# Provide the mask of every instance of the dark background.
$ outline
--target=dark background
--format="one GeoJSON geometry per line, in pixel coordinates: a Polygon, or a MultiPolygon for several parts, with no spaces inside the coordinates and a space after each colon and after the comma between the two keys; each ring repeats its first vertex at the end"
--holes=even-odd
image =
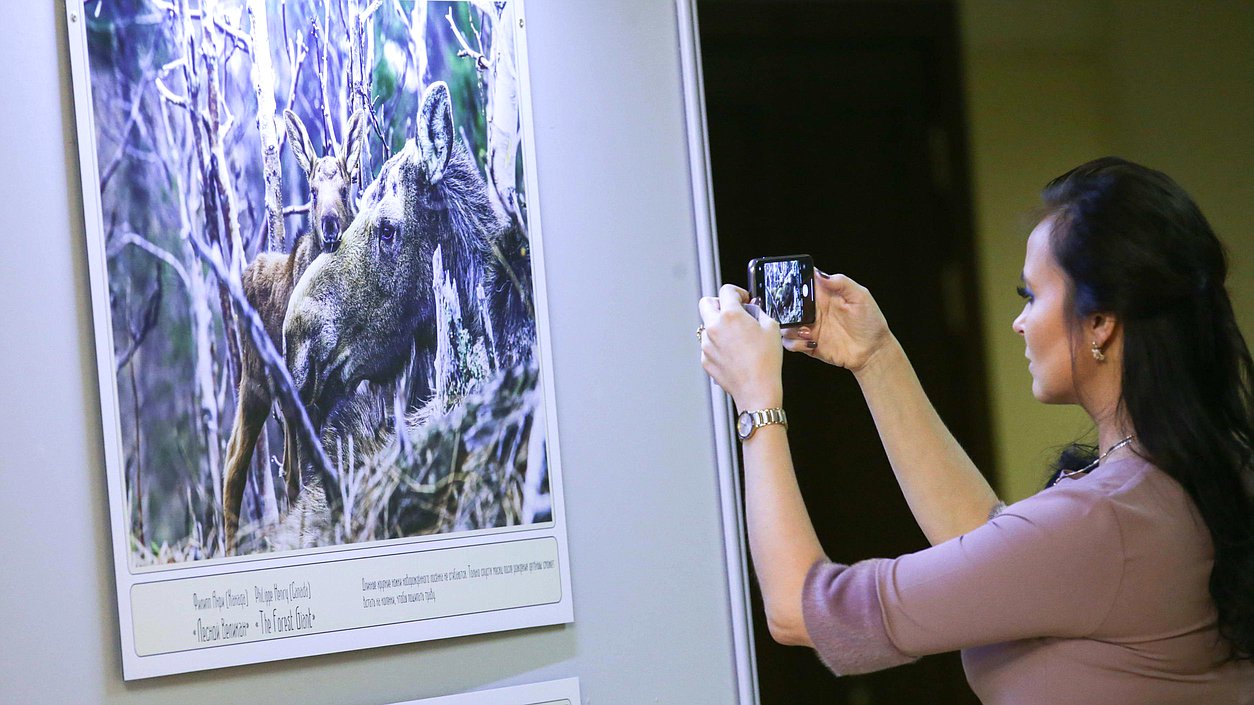
{"type": "MultiPolygon", "coordinates": [[[[943,419],[982,470],[994,475],[977,292],[956,11],[952,2],[731,2],[703,0],[698,9],[722,280],[745,285],[749,258],[809,253],[821,271],[846,273],[872,291],[943,419]]],[[[839,562],[900,555],[928,547],[901,495],[856,382],[850,374],[796,354],[785,356],[784,381],[794,462],[803,494],[827,554],[839,562]]],[[[754,581],[754,633],[762,703],[978,703],[965,681],[957,653],[927,657],[919,663],[865,676],[835,678],[809,649],[777,646],[769,636],[754,581]]]]}

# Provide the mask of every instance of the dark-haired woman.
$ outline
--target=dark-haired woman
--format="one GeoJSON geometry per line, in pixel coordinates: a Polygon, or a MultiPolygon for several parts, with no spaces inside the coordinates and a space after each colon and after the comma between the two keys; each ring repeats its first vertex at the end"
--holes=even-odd
{"type": "Polygon", "coordinates": [[[970,685],[985,704],[1078,703],[1254,703],[1254,534],[1246,489],[1254,450],[1251,400],[1254,369],[1224,286],[1227,266],[1221,245],[1197,207],[1173,181],[1159,172],[1111,157],[1085,164],[1051,182],[1044,191],[1045,214],[1028,238],[1021,291],[1026,305],[1012,327],[1024,338],[1034,396],[1043,403],[1080,404],[1097,428],[1098,452],[1078,463],[1063,463],[1045,490],[1006,508],[939,419],[869,292],[845,276],[818,276],[816,324],[787,332],[782,346],[852,371],[864,393],[898,482],[932,548],[894,559],[872,559],[849,565],[831,562],[821,548],[799,494],[781,414],[766,410],[783,408],[780,334],[776,322],[744,313],[745,291],[729,285],[702,301],[702,364],[742,411],[749,540],[772,635],[782,643],[811,645],[837,674],[863,673],[906,663],[927,654],[960,649],[970,685]]]}

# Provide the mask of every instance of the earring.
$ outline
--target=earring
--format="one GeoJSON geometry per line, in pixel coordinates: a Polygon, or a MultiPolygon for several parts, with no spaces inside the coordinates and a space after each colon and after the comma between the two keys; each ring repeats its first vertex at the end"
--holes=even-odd
{"type": "Polygon", "coordinates": [[[1101,362],[1105,361],[1106,357],[1102,351],[1099,347],[1096,341],[1093,341],[1091,345],[1091,352],[1093,357],[1096,361],[1101,362]]]}

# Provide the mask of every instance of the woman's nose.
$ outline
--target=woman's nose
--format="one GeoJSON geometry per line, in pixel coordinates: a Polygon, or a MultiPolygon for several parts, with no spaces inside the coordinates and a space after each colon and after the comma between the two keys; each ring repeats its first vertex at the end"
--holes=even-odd
{"type": "Polygon", "coordinates": [[[1012,321],[1012,329],[1022,337],[1024,334],[1024,328],[1023,323],[1024,315],[1022,312],[1012,321]]]}

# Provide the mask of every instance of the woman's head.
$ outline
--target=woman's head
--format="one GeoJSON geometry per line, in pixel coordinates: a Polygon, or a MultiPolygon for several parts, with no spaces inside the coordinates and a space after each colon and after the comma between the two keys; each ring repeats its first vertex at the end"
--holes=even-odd
{"type": "Polygon", "coordinates": [[[1227,262],[1221,243],[1192,199],[1167,175],[1117,158],[1103,158],[1077,167],[1049,183],[1043,191],[1048,250],[1067,287],[1066,317],[1077,367],[1092,334],[1101,350],[1113,339],[1118,359],[1110,360],[1119,379],[1116,403],[1136,436],[1140,452],[1180,482],[1196,502],[1214,538],[1217,559],[1210,588],[1220,611],[1220,626],[1242,656],[1254,653],[1254,534],[1243,479],[1251,470],[1254,440],[1251,382],[1254,364],[1237,324],[1225,285],[1227,262]]]}
{"type": "Polygon", "coordinates": [[[1023,337],[1032,381],[1033,396],[1045,403],[1082,403],[1094,416],[1099,412],[1098,405],[1111,406],[1118,398],[1118,342],[1112,316],[1108,314],[1080,315],[1074,308],[1073,284],[1053,253],[1053,245],[1056,216],[1048,215],[1039,222],[1028,238],[1019,294],[1024,300],[1023,310],[1013,323],[1013,329],[1023,337]],[[1083,350],[1087,340],[1103,352],[1101,363],[1083,350]]]}
{"type": "Polygon", "coordinates": [[[1094,344],[1104,352],[1117,326],[1120,340],[1122,406],[1138,429],[1133,407],[1173,409],[1173,416],[1188,409],[1201,412],[1224,424],[1221,398],[1232,396],[1227,414],[1249,419],[1250,397],[1241,377],[1249,375],[1249,352],[1238,328],[1225,285],[1227,262],[1221,243],[1192,199],[1167,175],[1117,158],[1105,158],[1084,164],[1050,182],[1043,191],[1049,254],[1066,281],[1068,302],[1066,311],[1073,350],[1094,344]]]}

